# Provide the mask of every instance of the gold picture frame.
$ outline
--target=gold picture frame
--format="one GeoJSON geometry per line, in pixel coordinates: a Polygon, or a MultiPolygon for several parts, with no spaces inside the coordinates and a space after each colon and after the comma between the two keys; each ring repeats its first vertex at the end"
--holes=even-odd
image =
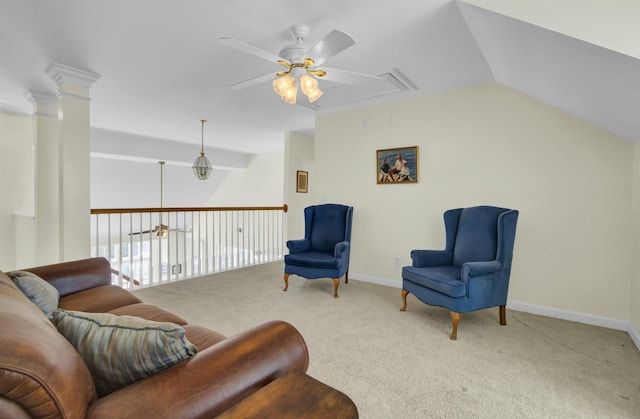
{"type": "Polygon", "coordinates": [[[377,184],[395,184],[418,183],[418,146],[408,147],[381,149],[376,151],[376,180],[377,184]]]}
{"type": "Polygon", "coordinates": [[[296,192],[299,193],[307,193],[308,191],[308,172],[306,171],[302,171],[298,170],[296,176],[296,192]]]}

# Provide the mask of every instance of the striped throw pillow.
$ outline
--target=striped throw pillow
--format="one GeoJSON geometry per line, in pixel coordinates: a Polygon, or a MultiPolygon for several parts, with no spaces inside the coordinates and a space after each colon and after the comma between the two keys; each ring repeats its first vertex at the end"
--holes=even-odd
{"type": "Polygon", "coordinates": [[[26,296],[44,312],[48,317],[58,307],[59,301],[59,292],[54,286],[38,276],[28,271],[14,271],[9,273],[9,275],[13,281],[23,293],[26,296]]]}
{"type": "Polygon", "coordinates": [[[123,315],[119,316],[107,313],[89,313],[59,309],[52,313],[52,320],[58,330],[77,350],[87,365],[93,377],[99,396],[101,397],[136,381],[149,376],[187,359],[197,353],[196,347],[186,339],[184,329],[178,325],[167,322],[156,322],[136,317],[123,315]]]}

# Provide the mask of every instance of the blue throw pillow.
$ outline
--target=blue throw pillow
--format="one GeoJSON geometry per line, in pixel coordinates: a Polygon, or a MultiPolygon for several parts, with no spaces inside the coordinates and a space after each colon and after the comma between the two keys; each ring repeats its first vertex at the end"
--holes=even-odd
{"type": "Polygon", "coordinates": [[[13,271],[8,274],[13,281],[22,292],[26,296],[44,312],[48,317],[58,307],[59,301],[59,293],[57,289],[46,281],[33,273],[25,271],[13,271]]]}

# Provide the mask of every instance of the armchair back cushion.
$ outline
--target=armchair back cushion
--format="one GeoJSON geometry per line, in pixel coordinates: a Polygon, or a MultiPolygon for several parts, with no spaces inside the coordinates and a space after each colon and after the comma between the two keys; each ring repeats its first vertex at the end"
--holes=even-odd
{"type": "Polygon", "coordinates": [[[347,226],[347,212],[350,207],[339,205],[319,205],[305,208],[304,212],[305,216],[305,238],[310,239],[311,245],[311,249],[320,251],[333,253],[336,244],[343,241],[350,241],[351,229],[350,224],[347,226]]]}
{"type": "Polygon", "coordinates": [[[475,261],[488,261],[496,259],[496,251],[498,243],[498,216],[506,210],[501,208],[483,206],[451,211],[459,211],[459,217],[456,235],[453,257],[453,266],[462,266],[465,262],[475,261]]]}

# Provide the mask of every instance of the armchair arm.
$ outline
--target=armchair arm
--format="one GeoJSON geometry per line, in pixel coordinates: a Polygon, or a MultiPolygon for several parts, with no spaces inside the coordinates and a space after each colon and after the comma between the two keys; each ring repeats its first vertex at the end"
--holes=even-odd
{"type": "Polygon", "coordinates": [[[342,258],[344,253],[348,255],[350,250],[350,242],[348,241],[344,241],[336,244],[334,251],[334,257],[337,258],[342,258]]]}
{"type": "Polygon", "coordinates": [[[491,261],[471,262],[464,263],[462,267],[462,273],[461,277],[462,281],[466,281],[470,277],[478,276],[496,272],[502,269],[502,264],[496,260],[491,261]]]}
{"type": "Polygon", "coordinates": [[[309,250],[310,248],[311,243],[309,239],[301,239],[297,240],[289,240],[286,244],[291,254],[293,254],[303,252],[309,250]]]}
{"type": "Polygon", "coordinates": [[[453,252],[448,250],[412,250],[411,253],[412,263],[413,267],[426,267],[444,265],[451,265],[453,258],[453,252]]]}
{"type": "Polygon", "coordinates": [[[218,415],[275,379],[294,369],[305,373],[308,367],[308,351],[303,338],[294,327],[284,321],[272,321],[232,337],[203,350],[188,360],[166,370],[137,382],[100,399],[90,405],[86,418],[139,418],[143,417],[164,418],[210,418],[218,415]]]}

